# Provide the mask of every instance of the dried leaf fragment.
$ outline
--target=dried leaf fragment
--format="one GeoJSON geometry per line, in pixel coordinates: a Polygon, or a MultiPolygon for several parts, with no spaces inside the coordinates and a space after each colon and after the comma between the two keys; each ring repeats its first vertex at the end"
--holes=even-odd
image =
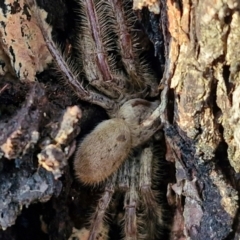
{"type": "MultiPolygon", "coordinates": [[[[10,60],[13,69],[17,77],[22,81],[34,81],[36,72],[41,72],[52,59],[51,55],[50,55],[43,38],[40,30],[36,24],[31,17],[30,13],[23,0],[16,1],[12,0],[5,0],[3,4],[5,6],[0,8],[0,37],[1,39],[0,43],[5,52],[8,56],[10,60]]],[[[46,14],[42,9],[41,14],[46,16],[46,14]]]]}

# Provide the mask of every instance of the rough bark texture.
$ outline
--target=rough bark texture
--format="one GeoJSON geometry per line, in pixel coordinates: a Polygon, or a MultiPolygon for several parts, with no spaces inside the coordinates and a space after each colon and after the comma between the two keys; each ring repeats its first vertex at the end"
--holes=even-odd
{"type": "MultiPolygon", "coordinates": [[[[166,156],[169,166],[163,166],[167,172],[165,181],[159,184],[159,192],[167,196],[165,214],[167,229],[164,239],[199,239],[227,240],[240,238],[239,194],[240,148],[240,67],[240,5],[238,0],[220,0],[188,1],[160,0],[160,14],[151,13],[146,7],[135,12],[152,44],[146,47],[158,57],[158,61],[150,63],[160,76],[163,69],[160,85],[162,105],[167,107],[160,114],[163,124],[166,146],[166,156]]],[[[32,87],[36,72],[41,71],[51,59],[46,51],[41,36],[36,49],[31,46],[31,34],[39,35],[34,25],[22,27],[22,33],[29,41],[29,50],[35,54],[29,54],[27,60],[18,49],[21,44],[13,33],[16,42],[10,46],[6,44],[11,31],[12,18],[7,14],[6,3],[11,1],[7,0],[0,3],[1,27],[7,31],[0,31],[0,36],[7,41],[0,42],[0,145],[2,157],[0,164],[0,226],[6,231],[0,230],[0,239],[8,240],[13,239],[53,239],[64,240],[77,233],[76,228],[88,227],[87,217],[97,203],[98,195],[104,189],[96,190],[79,185],[74,178],[71,156],[74,150],[75,140],[70,142],[69,138],[79,140],[107,116],[102,109],[82,102],[60,81],[52,69],[47,69],[37,76],[40,83],[32,87]],[[68,106],[80,106],[82,111],[72,115],[72,131],[64,130],[62,124],[68,106]],[[30,69],[23,69],[21,63],[27,61],[30,69]],[[59,165],[64,166],[63,173],[58,172],[59,165]],[[64,160],[60,163],[54,160],[60,156],[64,160]],[[59,174],[64,174],[59,180],[53,179],[59,174]],[[39,153],[42,157],[39,166],[37,157],[39,153]],[[10,22],[10,27],[4,28],[10,22]],[[37,54],[37,65],[35,58],[37,54]]],[[[53,38],[64,45],[66,50],[70,49],[76,26],[74,15],[75,1],[59,1],[38,2],[49,13],[48,19],[53,29],[53,38]]],[[[110,239],[120,239],[120,231],[116,225],[117,219],[116,208],[122,215],[120,204],[115,203],[110,206],[111,218],[115,219],[109,230],[110,239]]],[[[16,1],[12,6],[12,11],[27,16],[26,9],[19,11],[22,1],[16,1]]],[[[134,1],[135,7],[138,1],[134,1]]]]}
{"type": "MultiPolygon", "coordinates": [[[[179,231],[182,227],[182,237],[193,239],[238,239],[238,232],[234,235],[238,220],[238,177],[239,167],[238,158],[239,154],[238,137],[238,117],[239,107],[237,93],[239,72],[237,68],[239,60],[238,48],[239,24],[239,1],[181,1],[167,1],[167,6],[169,42],[168,55],[165,71],[166,82],[170,85],[170,95],[174,111],[170,112],[172,125],[166,126],[165,132],[170,157],[174,159],[177,172],[176,177],[177,183],[171,187],[179,196],[177,200],[179,211],[184,215],[183,224],[178,226],[179,231]],[[181,200],[184,195],[184,204],[181,200]]],[[[180,232],[175,231],[175,237],[179,236],[180,232]]]]}

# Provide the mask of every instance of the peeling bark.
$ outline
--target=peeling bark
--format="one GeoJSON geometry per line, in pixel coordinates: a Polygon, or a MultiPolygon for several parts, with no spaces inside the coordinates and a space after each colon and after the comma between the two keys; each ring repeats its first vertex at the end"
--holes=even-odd
{"type": "Polygon", "coordinates": [[[179,229],[172,233],[172,239],[228,239],[233,239],[238,211],[238,186],[234,183],[239,171],[238,156],[238,114],[239,110],[238,97],[238,80],[239,72],[235,69],[239,61],[238,53],[239,19],[239,1],[206,1],[167,1],[168,30],[170,35],[168,49],[169,53],[164,76],[172,94],[170,100],[175,111],[168,113],[172,117],[170,125],[165,127],[166,139],[170,153],[175,160],[177,183],[170,188],[178,195],[177,199],[183,204],[177,204],[176,216],[181,212],[184,217],[180,220],[184,223],[179,225],[179,229]],[[181,238],[178,233],[182,231],[181,238]]]}

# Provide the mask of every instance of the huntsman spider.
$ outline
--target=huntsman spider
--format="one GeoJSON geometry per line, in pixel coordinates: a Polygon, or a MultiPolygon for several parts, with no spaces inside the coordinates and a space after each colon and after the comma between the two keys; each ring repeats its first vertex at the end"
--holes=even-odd
{"type": "Polygon", "coordinates": [[[156,239],[159,232],[159,226],[162,221],[162,213],[153,184],[156,179],[153,164],[158,161],[154,152],[154,144],[158,142],[154,136],[160,128],[160,119],[155,117],[150,123],[146,124],[159,105],[158,96],[158,82],[144,58],[139,38],[140,34],[138,30],[134,30],[137,20],[132,10],[132,2],[125,0],[77,0],[79,7],[77,12],[80,17],[77,30],[78,38],[73,46],[77,53],[77,58],[73,64],[63,56],[56,46],[44,25],[40,14],[40,10],[34,0],[28,0],[29,5],[45,40],[47,46],[61,74],[69,86],[73,87],[74,91],[80,99],[102,107],[108,112],[109,119],[102,122],[88,135],[84,138],[77,149],[74,160],[74,169],[78,180],[84,184],[94,186],[101,184],[105,184],[105,191],[100,199],[96,210],[92,218],[90,230],[89,239],[98,239],[99,235],[104,224],[104,217],[115,190],[116,189],[125,192],[124,205],[125,212],[124,221],[124,239],[156,239]]]}

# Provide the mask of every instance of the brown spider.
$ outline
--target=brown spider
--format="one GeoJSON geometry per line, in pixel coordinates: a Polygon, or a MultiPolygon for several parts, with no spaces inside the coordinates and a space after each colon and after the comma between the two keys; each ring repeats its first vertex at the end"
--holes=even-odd
{"type": "Polygon", "coordinates": [[[145,100],[146,95],[156,99],[158,92],[158,84],[146,62],[141,59],[142,49],[138,44],[139,40],[137,32],[132,31],[136,18],[131,10],[132,6],[129,1],[111,0],[106,1],[96,0],[78,0],[81,20],[78,27],[79,36],[74,47],[79,50],[79,56],[78,60],[84,74],[80,81],[78,75],[70,63],[64,59],[49,35],[35,0],[28,0],[29,5],[45,40],[47,46],[51,54],[67,83],[72,86],[80,99],[103,107],[107,112],[110,119],[102,122],[81,142],[75,155],[74,164],[76,175],[81,182],[88,185],[97,185],[101,183],[105,184],[105,191],[99,202],[97,209],[92,220],[89,239],[97,239],[102,228],[104,216],[112,197],[115,186],[126,193],[124,202],[125,214],[125,222],[124,231],[125,239],[154,239],[158,234],[157,226],[161,223],[161,210],[152,186],[154,179],[153,168],[154,150],[154,141],[153,136],[160,128],[160,118],[151,118],[158,111],[159,100],[151,101],[145,100]],[[89,87],[83,87],[87,80],[89,87]]]}

